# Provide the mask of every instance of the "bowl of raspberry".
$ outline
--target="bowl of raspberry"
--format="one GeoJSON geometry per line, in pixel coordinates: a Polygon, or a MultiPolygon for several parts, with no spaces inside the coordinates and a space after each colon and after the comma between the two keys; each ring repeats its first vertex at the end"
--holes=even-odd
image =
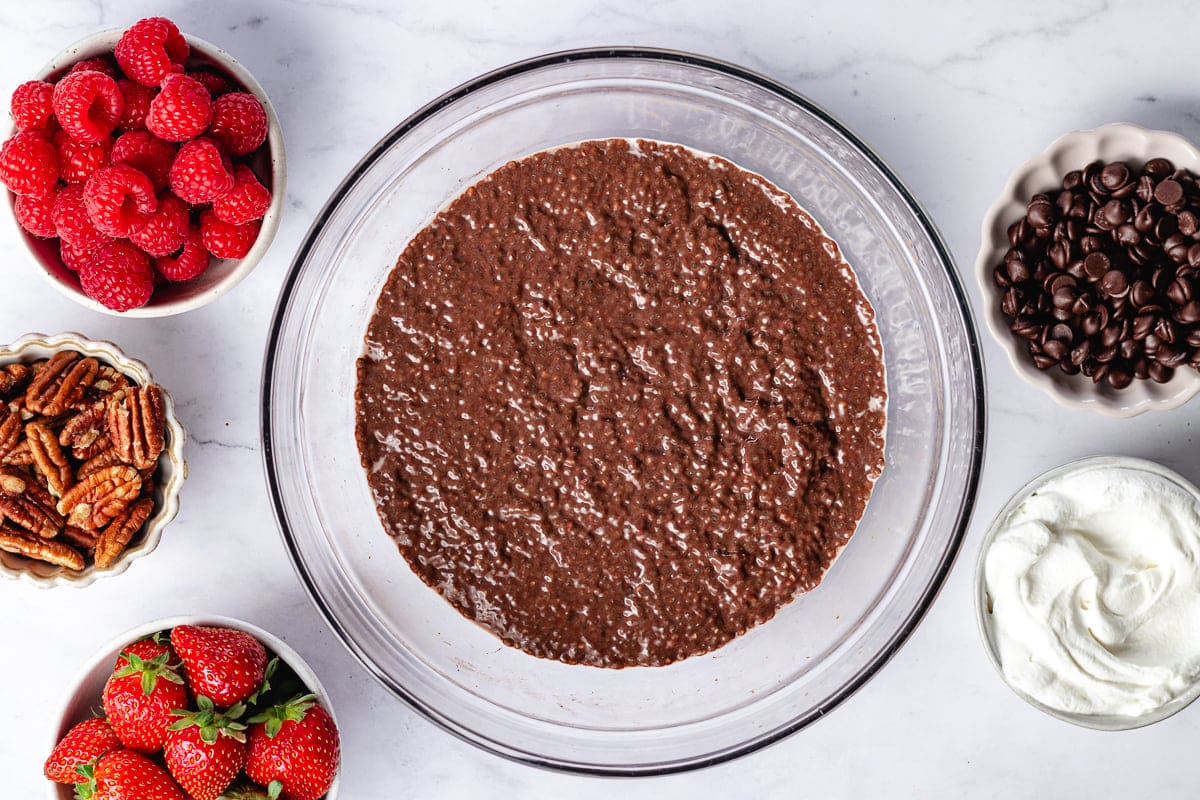
{"type": "Polygon", "coordinates": [[[16,87],[11,97],[12,132],[0,146],[0,177],[22,237],[40,270],[62,293],[93,310],[125,316],[154,317],[175,315],[207,305],[243,280],[265,254],[277,230],[285,196],[285,160],[281,127],[264,89],[244,67],[217,46],[180,32],[171,20],[151,16],[127,28],[99,32],[63,50],[32,79],[16,87]]]}

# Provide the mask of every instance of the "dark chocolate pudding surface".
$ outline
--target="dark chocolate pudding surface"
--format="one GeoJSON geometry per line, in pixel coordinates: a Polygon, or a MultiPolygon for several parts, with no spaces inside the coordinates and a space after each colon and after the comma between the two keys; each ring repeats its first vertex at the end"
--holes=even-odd
{"type": "Polygon", "coordinates": [[[404,250],[381,292],[358,367],[356,437],[382,522],[417,575],[468,617],[533,655],[599,666],[662,665],[719,647],[818,583],[855,528],[882,467],[886,393],[882,356],[872,309],[835,245],[791,198],[759,176],[677,145],[623,140],[590,142],[536,154],[493,171],[449,205],[404,250]]]}

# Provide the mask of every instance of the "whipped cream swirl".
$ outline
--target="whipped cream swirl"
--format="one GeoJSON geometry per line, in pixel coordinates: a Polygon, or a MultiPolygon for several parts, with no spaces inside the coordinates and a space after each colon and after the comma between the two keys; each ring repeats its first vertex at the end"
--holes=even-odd
{"type": "Polygon", "coordinates": [[[985,617],[992,630],[1002,670],[1009,683],[1049,707],[1072,714],[1142,716],[1186,693],[1200,677],[1200,504],[1191,492],[1153,471],[1110,464],[1092,464],[1054,478],[1032,493],[1003,521],[985,556],[984,569],[988,608],[985,617]]]}

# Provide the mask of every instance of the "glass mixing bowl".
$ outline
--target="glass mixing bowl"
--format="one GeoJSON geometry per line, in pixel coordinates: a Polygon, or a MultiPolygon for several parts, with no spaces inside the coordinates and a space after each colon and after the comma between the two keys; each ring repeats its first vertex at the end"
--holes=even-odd
{"type": "Polygon", "coordinates": [[[299,575],[333,628],[369,671],[400,697],[446,729],[492,752],[541,766],[608,774],[648,774],[708,765],[749,752],[810,724],[846,699],[886,662],[919,623],[951,566],[970,516],[982,452],[984,415],[982,375],[977,342],[951,261],[929,221],[894,175],[845,128],[793,91],[740,68],[681,53],[606,48],[557,54],[513,65],[469,82],[420,110],[377,145],[338,188],[307,236],[284,286],[269,341],[262,401],[265,463],[278,520],[299,575]],[[876,310],[888,373],[887,464],[858,530],[819,588],[789,603],[776,617],[716,651],[665,667],[608,670],[538,659],[508,646],[460,614],[415,576],[379,523],[354,439],[355,362],[384,277],[411,237],[464,188],[507,161],[564,143],[608,137],[642,137],[678,143],[730,159],[788,191],[838,242],[876,310]]]}

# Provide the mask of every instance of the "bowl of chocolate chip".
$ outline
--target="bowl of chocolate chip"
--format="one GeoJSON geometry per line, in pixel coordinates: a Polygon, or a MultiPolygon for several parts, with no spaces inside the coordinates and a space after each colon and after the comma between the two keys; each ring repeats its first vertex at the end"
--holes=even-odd
{"type": "Polygon", "coordinates": [[[264,378],[263,452],[277,517],[298,574],[335,631],[383,685],[436,723],[490,752],[535,765],[596,774],[654,774],[697,768],[751,752],[820,720],[882,668],[919,622],[951,566],[971,512],[983,440],[982,376],[974,334],[950,260],[926,216],[880,159],[829,115],[786,87],[735,66],[667,51],[602,49],[544,56],[475,79],[404,121],[364,158],[323,210],[294,262],[274,319],[264,378]]]}
{"type": "Polygon", "coordinates": [[[124,354],[116,345],[70,333],[54,335],[29,334],[0,349],[0,576],[29,580],[42,587],[85,586],[103,577],[119,574],[156,547],[166,526],[177,516],[180,490],[187,473],[183,455],[185,434],[174,413],[170,395],[154,381],[145,364],[124,354]]]}
{"type": "Polygon", "coordinates": [[[1017,170],[985,218],[976,270],[985,301],[985,320],[1020,377],[1050,393],[1059,403],[1121,417],[1180,406],[1200,391],[1200,182],[1200,151],[1180,135],[1114,123],[1094,130],[1069,133],[1017,170]]]}

